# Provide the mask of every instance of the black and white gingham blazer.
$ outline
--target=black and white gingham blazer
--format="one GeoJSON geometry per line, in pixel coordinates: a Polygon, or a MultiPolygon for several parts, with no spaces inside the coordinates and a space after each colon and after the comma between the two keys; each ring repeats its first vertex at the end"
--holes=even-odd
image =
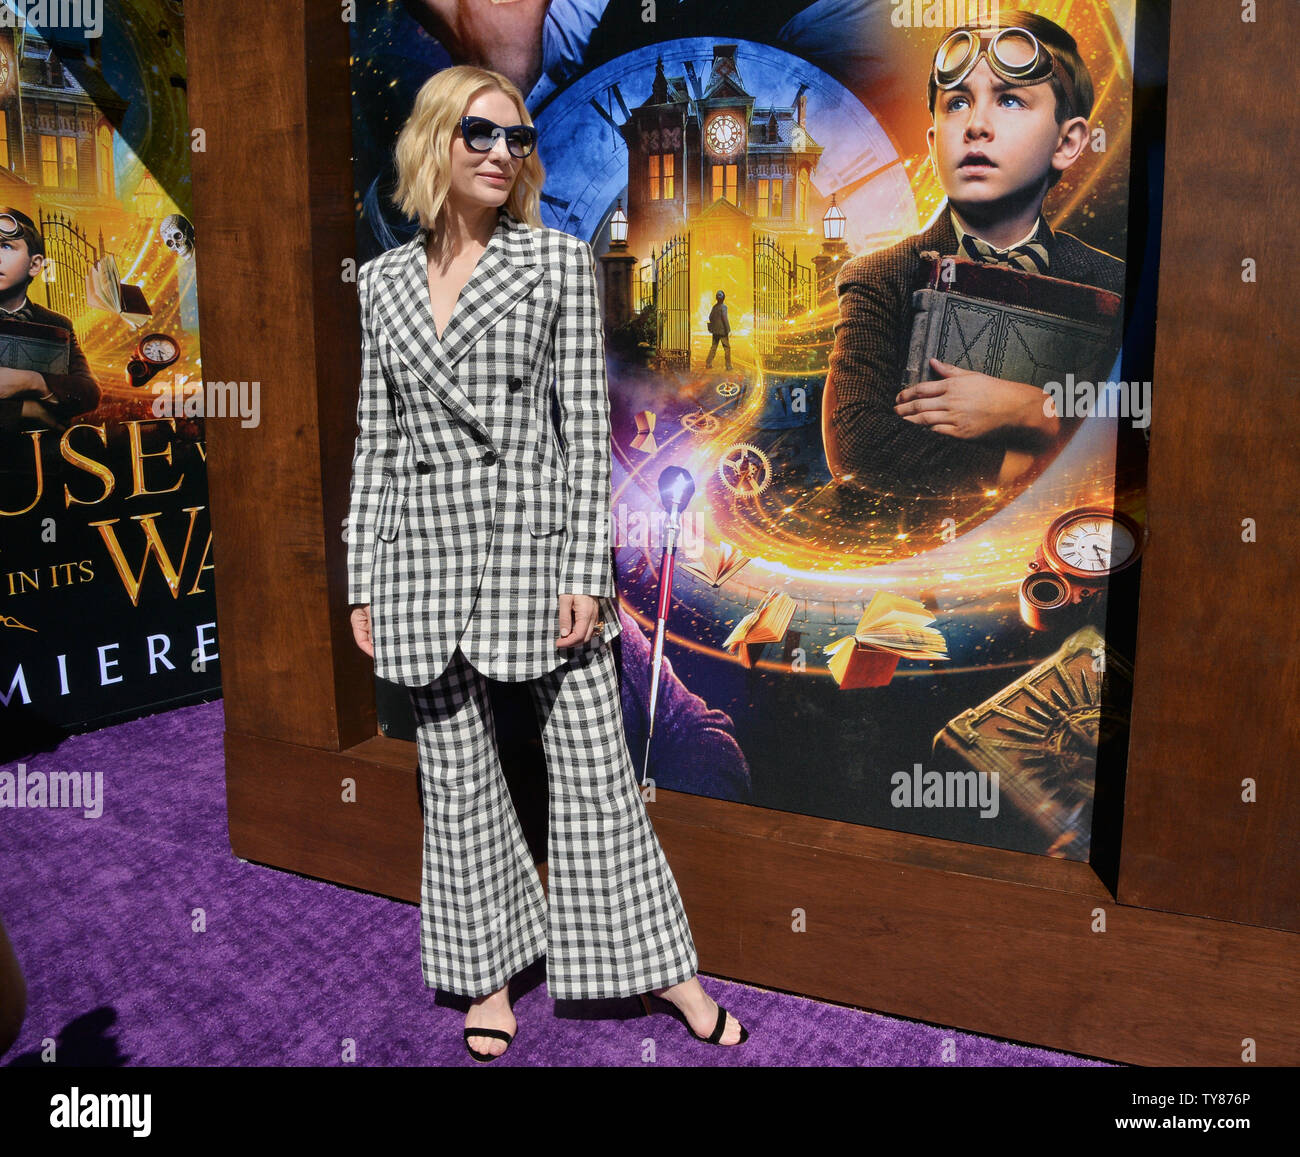
{"type": "Polygon", "coordinates": [[[510,682],[534,678],[559,667],[584,646],[597,648],[620,632],[610,545],[610,422],[601,319],[592,253],[586,242],[554,229],[529,227],[502,210],[490,241],[462,292],[441,339],[436,335],[428,291],[423,229],[410,241],[363,264],[358,279],[363,334],[362,369],[347,537],[348,601],[370,605],[376,676],[408,686],[423,686],[441,675],[458,644],[483,674],[510,682]],[[560,593],[595,595],[606,627],[586,644],[556,648],[560,593]],[[552,395],[558,403],[560,446],[551,417],[552,395]]]}

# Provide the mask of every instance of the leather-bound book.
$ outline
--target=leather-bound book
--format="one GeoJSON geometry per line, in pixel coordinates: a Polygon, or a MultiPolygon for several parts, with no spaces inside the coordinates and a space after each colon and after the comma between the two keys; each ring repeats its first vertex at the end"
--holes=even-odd
{"type": "Polygon", "coordinates": [[[956,257],[942,257],[934,251],[922,254],[922,286],[913,292],[914,318],[903,386],[939,377],[929,364],[929,357],[1000,379],[1043,386],[1052,381],[1063,382],[1068,372],[1077,380],[1095,381],[1108,374],[1119,346],[1122,299],[1117,294],[1078,283],[956,257]]]}
{"type": "MultiPolygon", "coordinates": [[[[70,360],[70,332],[62,328],[16,319],[0,319],[0,367],[38,371],[44,373],[67,373],[70,360]]],[[[17,397],[0,399],[0,431],[19,430],[22,420],[24,398],[17,397]]],[[[53,424],[53,418],[45,424],[53,424]]]]}
{"type": "Polygon", "coordinates": [[[70,333],[67,329],[22,320],[0,319],[0,366],[13,369],[33,370],[44,373],[66,374],[69,368],[70,354],[70,333]]]}

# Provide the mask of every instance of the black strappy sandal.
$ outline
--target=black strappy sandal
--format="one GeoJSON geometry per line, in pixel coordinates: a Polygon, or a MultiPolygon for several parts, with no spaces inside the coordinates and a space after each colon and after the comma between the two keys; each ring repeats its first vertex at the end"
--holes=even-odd
{"type": "MultiPolygon", "coordinates": [[[[685,1026],[692,1037],[701,1042],[719,1045],[726,1025],[727,1010],[718,1004],[718,1018],[713,1030],[707,1038],[696,1033],[683,1013],[676,1005],[664,998],[648,993],[644,993],[639,995],[645,1016],[652,1015],[651,1001],[656,1001],[665,1006],[666,1011],[685,1026]]],[[[750,1035],[742,1023],[740,1027],[740,1038],[732,1045],[725,1045],[720,1047],[737,1047],[746,1042],[750,1035]]]]}
{"type": "Polygon", "coordinates": [[[503,1030],[484,1027],[467,1028],[463,1031],[467,1050],[476,1062],[485,1063],[499,1059],[497,1055],[477,1052],[469,1044],[469,1038],[474,1036],[489,1037],[506,1041],[508,1047],[499,1056],[504,1056],[513,1040],[513,1035],[503,1030]]]}

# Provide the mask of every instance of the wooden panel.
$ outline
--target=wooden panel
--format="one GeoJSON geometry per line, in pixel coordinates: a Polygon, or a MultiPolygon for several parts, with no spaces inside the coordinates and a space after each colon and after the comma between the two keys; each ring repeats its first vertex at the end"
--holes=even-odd
{"type": "Polygon", "coordinates": [[[349,149],[348,27],[334,6],[293,1],[250,9],[227,2],[187,6],[190,127],[205,130],[206,149],[193,155],[200,325],[204,378],[260,382],[261,422],[242,428],[237,418],[206,420],[222,679],[229,728],[336,751],[375,733],[372,667],[351,639],[347,618],[342,521],[346,513],[360,364],[360,333],[355,284],[342,281],[342,260],[355,254],[349,149]]]}
{"type": "Polygon", "coordinates": [[[1240,1065],[1244,1037],[1256,1041],[1262,1064],[1293,1065],[1300,1061],[1300,939],[1289,933],[1135,908],[1082,895],[783,843],[760,842],[741,832],[708,832],[656,816],[656,828],[682,892],[704,970],[713,971],[723,961],[727,975],[763,985],[963,1029],[1142,1065],[1240,1065]],[[796,908],[805,914],[807,931],[791,930],[796,908]],[[1105,913],[1106,931],[1091,930],[1097,908],[1105,913]]]}
{"type": "MultiPolygon", "coordinates": [[[[1296,787],[1279,781],[1296,759],[1295,720],[1261,719],[1261,704],[1294,704],[1297,688],[1294,632],[1274,597],[1297,572],[1281,541],[1294,524],[1281,495],[1293,473],[1294,421],[1281,388],[1296,362],[1293,338],[1278,309],[1283,259],[1294,258],[1294,125],[1284,120],[1286,88],[1267,54],[1282,33],[1282,5],[1262,3],[1260,25],[1236,27],[1236,6],[1185,0],[1175,13],[1172,118],[1157,376],[1160,386],[1151,472],[1152,537],[1146,553],[1134,729],[1117,904],[1092,867],[663,792],[650,810],[684,894],[704,971],[913,1017],[1138,1063],[1237,1064],[1243,1037],[1256,1039],[1264,1063],[1300,1062],[1297,936],[1243,923],[1294,924],[1296,787]],[[1262,802],[1242,812],[1236,782],[1247,772],[1261,778],[1262,802]],[[1244,255],[1260,260],[1260,284],[1227,288],[1244,255]],[[1259,519],[1260,542],[1239,544],[1240,517],[1259,519]],[[1141,910],[1137,904],[1224,916],[1222,920],[1141,910]],[[807,913],[808,932],[789,931],[793,908],[807,913]],[[1091,931],[1095,907],[1107,910],[1108,932],[1091,931]]],[[[188,11],[192,124],[208,130],[208,152],[194,156],[205,378],[262,381],[263,425],[253,431],[216,419],[207,425],[225,701],[231,841],[237,855],[410,900],[418,898],[420,830],[413,745],[374,736],[372,669],[348,635],[340,522],[345,515],[360,359],[354,286],[339,275],[354,245],[348,138],[347,28],[332,7],[293,0],[268,13],[221,0],[188,11]],[[343,777],[358,779],[358,803],[339,802],[343,777]]]]}
{"type": "Polygon", "coordinates": [[[1295,6],[1266,0],[1258,5],[1258,24],[1242,24],[1240,4],[1185,0],[1173,10],[1166,184],[1148,493],[1150,539],[1143,564],[1133,717],[1118,896],[1126,903],[1292,929],[1300,929],[1300,812],[1300,632],[1288,601],[1300,582],[1300,518],[1295,499],[1300,428],[1296,368],[1300,363],[1291,275],[1298,260],[1297,134],[1293,59],[1278,47],[1294,23],[1295,6]],[[1242,780],[1257,781],[1258,803],[1242,803],[1242,780]],[[1257,262],[1257,283],[1242,282],[1242,262],[1257,262]],[[1257,541],[1242,542],[1245,518],[1256,520],[1257,541]]]}
{"type": "MultiPolygon", "coordinates": [[[[685,902],[704,972],[964,1029],[1144,1065],[1239,1065],[1243,1038],[1256,1040],[1259,1064],[1300,1064],[1300,937],[1287,933],[1130,907],[1111,901],[1087,866],[663,792],[649,809],[685,902]],[[1106,931],[1093,931],[1096,909],[1105,911],[1106,931]],[[792,931],[796,910],[802,910],[807,931],[792,931]]],[[[421,835],[414,744],[379,737],[339,756],[227,733],[232,845],[237,855],[418,903],[421,835]],[[340,801],[343,776],[356,779],[357,803],[340,801]]]]}
{"type": "MultiPolygon", "coordinates": [[[[415,743],[377,736],[339,754],[227,731],[225,735],[230,836],[237,855],[405,899],[419,899],[419,887],[407,878],[413,846],[417,855],[421,831],[415,743]],[[355,781],[356,803],[342,803],[344,779],[355,781]]],[[[741,832],[756,844],[786,845],[1066,892],[1099,902],[1111,897],[1088,865],[786,813],[661,790],[651,806],[652,817],[692,826],[706,842],[710,833],[741,832]]],[[[527,784],[511,783],[512,800],[527,794],[527,784]]]]}

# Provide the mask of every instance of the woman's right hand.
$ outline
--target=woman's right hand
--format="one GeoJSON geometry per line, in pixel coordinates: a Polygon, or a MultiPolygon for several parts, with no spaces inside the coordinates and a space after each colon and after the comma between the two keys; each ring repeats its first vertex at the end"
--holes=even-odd
{"type": "Polygon", "coordinates": [[[367,655],[373,659],[374,656],[369,605],[353,607],[350,617],[354,638],[359,648],[367,655]]]}

